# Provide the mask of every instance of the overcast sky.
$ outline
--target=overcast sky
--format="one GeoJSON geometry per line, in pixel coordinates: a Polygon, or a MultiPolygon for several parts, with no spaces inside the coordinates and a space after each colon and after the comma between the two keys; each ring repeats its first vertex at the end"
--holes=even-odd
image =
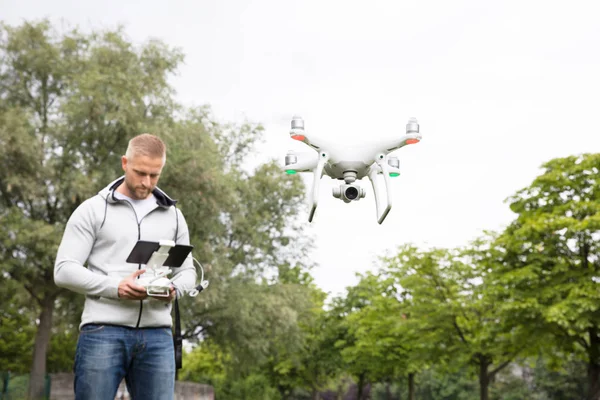
{"type": "MultiPolygon", "coordinates": [[[[188,105],[211,104],[216,117],[224,122],[260,121],[266,128],[264,145],[259,149],[261,159],[276,158],[282,162],[288,149],[304,150],[301,143],[293,142],[288,135],[290,120],[295,113],[303,116],[308,134],[347,144],[358,144],[403,135],[408,118],[416,117],[420,124],[423,142],[394,152],[400,159],[401,176],[392,180],[394,201],[391,212],[382,225],[377,225],[374,199],[368,179],[359,182],[367,191],[367,198],[348,205],[332,197],[333,180],[322,178],[319,206],[307,233],[315,238],[314,260],[320,265],[312,272],[319,286],[335,295],[357,282],[355,274],[372,268],[377,257],[408,241],[423,246],[455,247],[465,245],[486,230],[500,230],[514,218],[504,200],[540,174],[540,165],[549,159],[600,150],[600,3],[593,1],[507,1],[489,2],[472,0],[356,1],[223,1],[132,1],[0,0],[0,19],[11,24],[47,17],[56,23],[87,28],[113,28],[121,23],[135,43],[155,37],[182,49],[187,58],[174,82],[180,101],[188,105]]],[[[306,221],[308,208],[301,210],[306,221]]]]}

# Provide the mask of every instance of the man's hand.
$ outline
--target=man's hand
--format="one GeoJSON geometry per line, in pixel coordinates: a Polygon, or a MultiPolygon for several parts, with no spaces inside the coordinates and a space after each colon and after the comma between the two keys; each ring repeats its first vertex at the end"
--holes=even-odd
{"type": "Polygon", "coordinates": [[[139,275],[143,274],[146,270],[144,269],[135,271],[133,274],[123,279],[119,284],[118,289],[118,294],[119,298],[124,299],[138,300],[142,300],[148,297],[146,289],[143,286],[136,284],[136,279],[139,275]]]}
{"type": "Polygon", "coordinates": [[[168,297],[166,296],[149,296],[151,297],[158,300],[168,303],[174,299],[176,295],[176,291],[174,287],[171,284],[170,288],[170,292],[168,297]]]}

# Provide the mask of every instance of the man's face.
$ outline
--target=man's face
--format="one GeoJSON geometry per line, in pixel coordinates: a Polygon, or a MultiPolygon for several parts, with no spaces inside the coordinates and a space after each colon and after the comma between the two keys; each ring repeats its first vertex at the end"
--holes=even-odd
{"type": "Polygon", "coordinates": [[[129,159],[125,156],[122,157],[122,166],[125,173],[125,183],[128,196],[133,199],[140,200],[148,198],[157,184],[164,164],[162,157],[154,158],[142,155],[135,155],[129,159]]]}

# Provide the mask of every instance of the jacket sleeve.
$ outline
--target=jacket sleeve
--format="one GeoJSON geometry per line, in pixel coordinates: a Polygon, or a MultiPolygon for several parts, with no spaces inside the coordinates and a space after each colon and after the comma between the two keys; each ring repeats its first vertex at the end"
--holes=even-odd
{"type": "Polygon", "coordinates": [[[73,212],[67,223],[58,251],[54,268],[54,280],[57,286],[69,289],[82,294],[112,298],[118,298],[118,286],[120,281],[119,277],[111,277],[93,272],[84,266],[89,256],[95,241],[96,231],[95,227],[97,218],[93,209],[93,203],[99,199],[90,198],[83,203],[73,212]]]}
{"type": "MultiPolygon", "coordinates": [[[[197,274],[193,261],[191,252],[184,262],[181,267],[173,269],[172,283],[177,290],[178,296],[182,296],[184,291],[191,290],[196,286],[197,274]]],[[[178,220],[178,232],[176,244],[180,244],[189,245],[190,243],[188,226],[184,217],[179,209],[175,208],[178,220]]]]}

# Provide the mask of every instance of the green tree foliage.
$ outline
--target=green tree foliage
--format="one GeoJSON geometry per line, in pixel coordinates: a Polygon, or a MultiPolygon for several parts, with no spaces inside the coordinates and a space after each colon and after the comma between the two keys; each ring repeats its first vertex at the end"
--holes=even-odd
{"type": "MultiPolygon", "coordinates": [[[[300,271],[296,269],[296,274],[291,280],[303,285],[311,294],[310,307],[305,309],[298,321],[301,334],[297,346],[278,346],[276,350],[270,354],[269,360],[265,366],[265,374],[270,377],[272,385],[278,389],[282,398],[294,398],[293,393],[304,392],[307,398],[318,399],[318,395],[339,372],[341,363],[340,354],[335,344],[340,334],[340,328],[335,317],[324,310],[325,293],[314,286],[311,279],[306,280],[298,275],[300,271]]],[[[283,276],[290,283],[289,273],[283,276]]]]}
{"type": "Polygon", "coordinates": [[[534,365],[530,380],[531,391],[533,395],[537,394],[540,399],[549,399],[553,400],[568,399],[585,399],[586,395],[588,383],[586,377],[586,373],[587,367],[586,363],[576,359],[573,355],[564,355],[562,365],[558,368],[554,367],[548,360],[540,357],[536,361],[534,365]]]}
{"type": "Polygon", "coordinates": [[[401,295],[406,303],[407,325],[419,339],[412,348],[421,358],[439,366],[445,366],[448,373],[465,364],[475,367],[480,387],[480,399],[485,400],[489,399],[489,386],[497,373],[508,365],[522,350],[526,341],[525,333],[517,327],[507,329],[505,325],[500,323],[502,316],[499,312],[494,297],[490,296],[487,264],[482,262],[491,244],[482,241],[474,243],[472,247],[460,250],[435,249],[423,251],[411,245],[401,247],[397,255],[387,260],[387,272],[395,278],[397,285],[402,288],[401,295]]]}
{"type": "Polygon", "coordinates": [[[443,368],[434,368],[425,369],[417,378],[417,382],[416,398],[421,400],[433,400],[437,399],[458,400],[476,400],[479,398],[476,381],[472,379],[472,372],[463,367],[453,371],[443,368]]]}
{"type": "Polygon", "coordinates": [[[227,368],[231,358],[221,350],[219,346],[214,344],[209,338],[184,354],[186,362],[179,374],[179,379],[185,381],[192,381],[212,385],[215,389],[217,393],[222,393],[224,389],[228,384],[226,367],[227,368]]]}
{"type": "Polygon", "coordinates": [[[263,285],[248,282],[238,288],[245,293],[255,290],[251,302],[240,298],[235,304],[239,307],[251,307],[243,310],[231,308],[233,315],[223,313],[222,318],[229,318],[227,327],[232,331],[219,335],[214,331],[189,354],[184,355],[184,367],[179,379],[191,379],[201,382],[210,382],[219,397],[235,399],[246,385],[261,382],[266,385],[262,390],[279,394],[276,398],[293,399],[299,391],[318,393],[319,389],[324,386],[339,367],[336,350],[333,344],[336,338],[328,334],[332,328],[326,321],[326,314],[323,308],[324,294],[311,283],[312,278],[299,268],[283,268],[277,282],[263,285]],[[295,323],[293,327],[280,326],[273,330],[273,324],[277,324],[278,312],[285,322],[285,310],[293,311],[295,323]],[[310,300],[306,303],[284,304],[290,300],[305,299],[304,291],[310,291],[310,300]],[[232,337],[236,333],[250,336],[232,337]],[[254,311],[254,307],[267,307],[254,311]],[[237,324],[247,325],[237,329],[237,324]],[[269,294],[266,288],[272,289],[269,294]],[[224,340],[228,336],[232,339],[224,340]]]}
{"type": "Polygon", "coordinates": [[[499,374],[490,394],[492,400],[518,400],[522,399],[545,400],[586,399],[587,384],[586,379],[586,365],[571,355],[562,354],[563,362],[561,366],[552,365],[552,361],[544,357],[538,356],[519,360],[511,365],[511,367],[499,374]]]}
{"type": "Polygon", "coordinates": [[[303,271],[311,265],[305,257],[308,241],[301,239],[301,226],[294,223],[294,218],[303,205],[303,184],[297,177],[283,179],[279,166],[273,161],[259,165],[251,174],[244,169],[244,161],[259,138],[262,128],[258,125],[223,125],[214,121],[207,108],[187,111],[173,127],[163,129],[169,149],[173,154],[163,177],[163,188],[169,192],[177,193],[190,229],[192,244],[197,245],[193,254],[203,266],[211,286],[195,299],[183,298],[182,311],[186,339],[193,340],[211,337],[224,349],[236,349],[231,354],[236,360],[238,366],[260,364],[271,354],[277,337],[287,341],[287,347],[292,348],[299,343],[298,317],[303,309],[310,306],[309,294],[299,283],[279,281],[279,273],[295,268],[303,271]]]}
{"type": "Polygon", "coordinates": [[[600,154],[585,154],[576,156],[555,159],[543,164],[544,172],[533,181],[531,185],[521,190],[509,199],[511,210],[517,214],[517,218],[506,230],[497,243],[504,248],[504,254],[498,258],[502,262],[497,281],[505,288],[501,304],[507,314],[527,325],[538,328],[538,336],[547,341],[553,340],[560,353],[573,354],[582,353],[588,367],[589,399],[600,399],[600,292],[598,288],[600,265],[599,256],[600,222],[600,154]]]}
{"type": "Polygon", "coordinates": [[[31,359],[32,355],[30,350],[33,344],[35,331],[35,313],[31,311],[28,301],[28,294],[15,282],[0,276],[0,287],[4,292],[0,299],[0,373],[8,371],[15,374],[20,374],[27,373],[31,364],[31,359]]]}
{"type": "Polygon", "coordinates": [[[409,353],[410,343],[404,329],[406,316],[402,310],[402,305],[397,297],[396,288],[393,284],[393,279],[380,277],[371,273],[366,273],[355,287],[348,288],[348,293],[346,297],[338,300],[338,309],[344,316],[343,325],[345,329],[345,334],[335,345],[340,349],[347,371],[354,376],[358,383],[359,392],[362,397],[362,390],[367,383],[393,380],[400,376],[407,376],[414,371],[409,371],[409,353]]]}
{"type": "Polygon", "coordinates": [[[267,399],[278,400],[282,398],[259,366],[243,369],[242,375],[235,370],[235,364],[231,361],[236,358],[224,352],[220,347],[209,339],[202,342],[191,351],[185,354],[186,362],[180,374],[180,379],[199,382],[212,385],[218,397],[224,399],[239,399],[258,400],[267,399]]]}

